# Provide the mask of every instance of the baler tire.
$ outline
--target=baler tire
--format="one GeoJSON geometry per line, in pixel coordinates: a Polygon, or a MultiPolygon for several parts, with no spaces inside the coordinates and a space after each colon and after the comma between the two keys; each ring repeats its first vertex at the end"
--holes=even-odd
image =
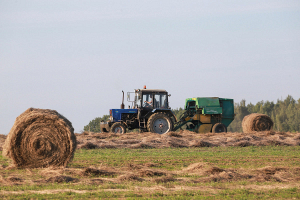
{"type": "Polygon", "coordinates": [[[123,134],[126,133],[126,127],[121,123],[119,122],[114,123],[111,127],[110,132],[115,133],[123,134]]]}
{"type": "Polygon", "coordinates": [[[216,133],[227,132],[227,128],[224,124],[220,123],[216,123],[212,128],[212,133],[216,133]]]}
{"type": "Polygon", "coordinates": [[[173,123],[169,116],[166,113],[160,112],[156,113],[155,113],[150,116],[147,123],[147,128],[149,132],[157,133],[159,134],[163,134],[168,132],[172,130],[173,128],[173,123]]]}

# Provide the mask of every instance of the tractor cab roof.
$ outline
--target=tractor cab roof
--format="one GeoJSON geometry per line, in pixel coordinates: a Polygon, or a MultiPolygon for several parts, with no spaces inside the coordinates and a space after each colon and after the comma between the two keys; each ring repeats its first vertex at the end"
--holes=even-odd
{"type": "Polygon", "coordinates": [[[137,89],[136,92],[148,93],[149,91],[149,93],[154,92],[168,93],[166,92],[168,91],[161,89],[137,89]]]}

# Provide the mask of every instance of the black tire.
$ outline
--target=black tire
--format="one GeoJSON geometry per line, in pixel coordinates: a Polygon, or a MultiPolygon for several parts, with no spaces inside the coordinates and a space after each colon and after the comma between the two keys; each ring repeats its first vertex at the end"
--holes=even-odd
{"type": "Polygon", "coordinates": [[[212,133],[216,133],[227,132],[227,128],[224,124],[220,123],[216,123],[212,128],[212,133]]]}
{"type": "Polygon", "coordinates": [[[109,130],[113,133],[123,134],[126,133],[126,127],[122,124],[123,123],[118,122],[114,123],[111,127],[111,130],[109,130]]]}
{"type": "Polygon", "coordinates": [[[148,120],[147,124],[147,128],[149,132],[157,133],[159,134],[163,134],[168,132],[172,130],[173,128],[173,123],[172,121],[167,114],[162,112],[160,112],[152,114],[148,120]]]}

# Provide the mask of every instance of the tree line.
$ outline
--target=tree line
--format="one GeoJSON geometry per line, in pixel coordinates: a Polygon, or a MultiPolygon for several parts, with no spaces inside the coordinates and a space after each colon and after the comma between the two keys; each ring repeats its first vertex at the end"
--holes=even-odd
{"type": "MultiPolygon", "coordinates": [[[[246,104],[246,100],[242,100],[242,101],[234,104],[235,112],[235,118],[228,128],[228,132],[242,132],[242,121],[245,116],[252,113],[259,113],[268,115],[272,119],[274,123],[273,130],[277,131],[288,132],[300,132],[300,98],[296,101],[292,96],[288,95],[283,101],[278,99],[276,103],[268,101],[261,101],[256,103],[255,105],[251,103],[246,104]]],[[[101,117],[97,117],[91,121],[90,121],[88,125],[84,126],[84,131],[100,132],[100,122],[103,120],[108,120],[109,115],[104,115],[101,117]]],[[[186,111],[182,108],[175,109],[171,109],[179,121],[181,115],[186,111]]]]}

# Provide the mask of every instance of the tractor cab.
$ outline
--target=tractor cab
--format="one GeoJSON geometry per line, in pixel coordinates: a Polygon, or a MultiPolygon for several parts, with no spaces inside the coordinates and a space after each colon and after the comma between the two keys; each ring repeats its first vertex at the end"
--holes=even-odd
{"type": "Polygon", "coordinates": [[[168,93],[166,90],[154,89],[137,89],[139,90],[135,90],[135,98],[133,103],[133,108],[145,110],[162,109],[169,109],[168,98],[168,93]]]}

